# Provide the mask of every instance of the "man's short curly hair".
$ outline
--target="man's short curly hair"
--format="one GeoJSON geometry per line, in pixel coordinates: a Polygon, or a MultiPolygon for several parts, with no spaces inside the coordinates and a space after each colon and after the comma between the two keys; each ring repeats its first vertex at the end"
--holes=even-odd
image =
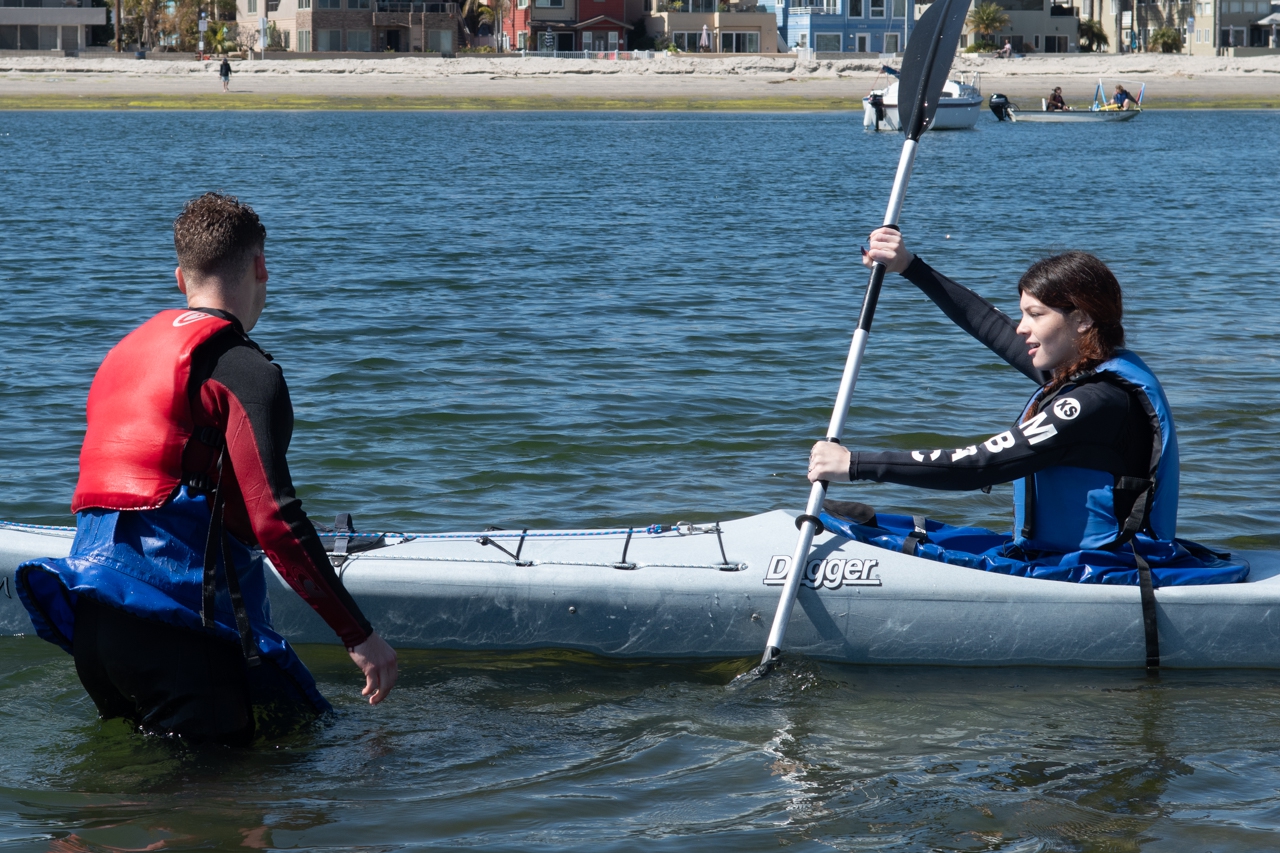
{"type": "Polygon", "coordinates": [[[241,274],[246,263],[263,248],[267,232],[253,209],[233,196],[211,192],[187,202],[173,224],[175,248],[180,266],[186,274],[199,277],[220,276],[235,278],[241,274]]]}

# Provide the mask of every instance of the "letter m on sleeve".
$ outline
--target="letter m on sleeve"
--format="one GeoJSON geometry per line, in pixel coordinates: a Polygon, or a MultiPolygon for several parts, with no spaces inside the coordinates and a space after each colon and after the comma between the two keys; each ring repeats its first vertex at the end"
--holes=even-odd
{"type": "Polygon", "coordinates": [[[1050,438],[1057,434],[1056,427],[1051,423],[1046,423],[1048,412],[1041,412],[1031,419],[1023,423],[1019,427],[1028,440],[1029,444],[1033,445],[1050,438]]]}

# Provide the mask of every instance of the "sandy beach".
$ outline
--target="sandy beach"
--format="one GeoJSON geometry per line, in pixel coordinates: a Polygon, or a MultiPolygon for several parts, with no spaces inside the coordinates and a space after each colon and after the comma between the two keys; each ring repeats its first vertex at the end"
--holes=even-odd
{"type": "MultiPolygon", "coordinates": [[[[625,61],[469,56],[452,59],[409,57],[386,59],[278,59],[233,61],[232,95],[220,94],[216,62],[91,58],[16,57],[0,60],[0,109],[120,108],[471,108],[852,109],[880,79],[880,62],[867,59],[800,61],[791,55],[702,57],[658,55],[654,59],[625,61]]],[[[1098,80],[1147,86],[1146,105],[1151,108],[1280,108],[1280,55],[1235,59],[1152,54],[1032,56],[1008,60],[963,54],[956,57],[952,73],[979,73],[984,93],[1001,92],[1016,100],[1038,98],[1061,84],[1069,103],[1087,103],[1098,80]]]]}

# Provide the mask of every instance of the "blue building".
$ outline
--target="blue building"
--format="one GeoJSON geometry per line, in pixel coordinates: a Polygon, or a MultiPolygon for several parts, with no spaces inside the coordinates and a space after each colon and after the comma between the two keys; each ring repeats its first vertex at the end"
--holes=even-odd
{"type": "Polygon", "coordinates": [[[775,8],[780,49],[808,48],[820,52],[897,53],[904,49],[911,24],[914,20],[915,0],[778,0],[775,8]]]}

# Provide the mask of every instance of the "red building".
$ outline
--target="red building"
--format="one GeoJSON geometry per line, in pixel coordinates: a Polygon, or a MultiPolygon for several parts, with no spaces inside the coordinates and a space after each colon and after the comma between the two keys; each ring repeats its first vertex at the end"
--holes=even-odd
{"type": "Polygon", "coordinates": [[[566,51],[610,51],[627,49],[633,22],[644,14],[643,0],[513,0],[513,6],[503,24],[505,48],[509,50],[566,51]]]}

